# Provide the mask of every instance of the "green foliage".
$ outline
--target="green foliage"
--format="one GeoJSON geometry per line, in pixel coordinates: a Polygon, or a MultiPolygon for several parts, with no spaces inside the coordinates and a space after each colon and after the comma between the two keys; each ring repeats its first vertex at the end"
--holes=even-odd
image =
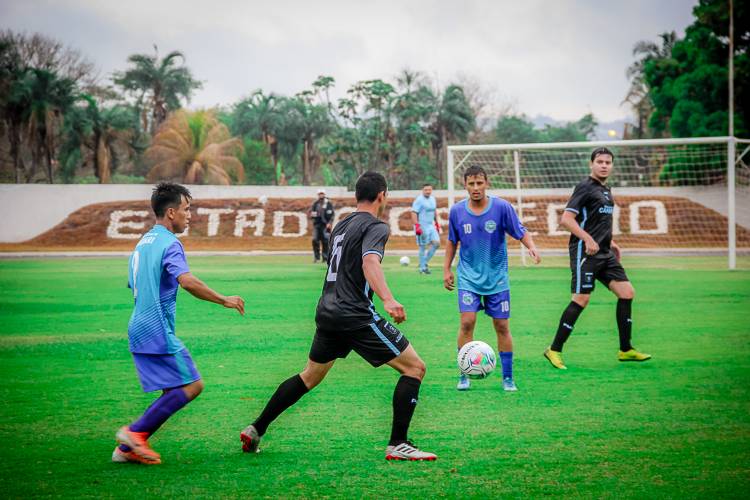
{"type": "Polygon", "coordinates": [[[539,143],[554,142],[578,142],[592,140],[597,124],[596,120],[592,114],[587,114],[577,121],[566,123],[562,125],[547,125],[542,129],[536,129],[531,121],[524,115],[515,116],[511,115],[502,116],[496,124],[494,132],[496,140],[500,143],[507,144],[539,143]]]}
{"type": "Polygon", "coordinates": [[[246,184],[255,185],[265,185],[274,184],[276,178],[276,174],[271,156],[266,146],[263,142],[255,140],[249,137],[242,137],[244,149],[240,156],[241,161],[245,172],[245,180],[246,184]]]}

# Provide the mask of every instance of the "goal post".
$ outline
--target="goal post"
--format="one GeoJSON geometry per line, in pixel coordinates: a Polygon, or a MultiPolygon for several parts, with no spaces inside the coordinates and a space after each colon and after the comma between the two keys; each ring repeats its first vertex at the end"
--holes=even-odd
{"type": "Polygon", "coordinates": [[[449,206],[466,196],[463,187],[463,172],[469,165],[479,165],[488,173],[491,194],[500,196],[513,204],[522,222],[532,233],[540,250],[566,251],[568,234],[558,227],[560,215],[575,185],[588,175],[590,153],[594,148],[604,146],[612,150],[615,157],[614,168],[610,181],[615,199],[613,237],[628,249],[652,253],[700,255],[727,252],[729,269],[736,268],[736,250],[750,251],[750,140],[727,137],[708,137],[683,139],[664,139],[489,145],[457,145],[448,147],[447,176],[449,206]]]}

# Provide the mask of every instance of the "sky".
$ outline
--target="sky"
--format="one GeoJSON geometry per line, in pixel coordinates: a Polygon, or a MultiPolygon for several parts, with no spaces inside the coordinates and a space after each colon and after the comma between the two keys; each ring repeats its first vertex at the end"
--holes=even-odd
{"type": "Polygon", "coordinates": [[[507,109],[532,116],[543,115],[558,120],[576,120],[590,111],[601,121],[621,120],[631,113],[621,102],[629,86],[624,71],[633,60],[632,47],[639,40],[657,40],[659,33],[674,30],[681,34],[692,21],[692,9],[698,0],[403,0],[399,1],[323,0],[236,1],[232,0],[130,0],[126,2],[88,0],[0,0],[0,29],[41,33],[79,50],[97,65],[105,82],[114,71],[125,70],[128,54],[153,52],[155,43],[162,55],[174,50],[182,51],[195,77],[204,83],[194,96],[189,107],[207,107],[230,104],[258,89],[290,96],[309,87],[318,75],[331,75],[337,82],[331,97],[340,97],[356,81],[378,78],[393,82],[397,74],[406,68],[423,72],[442,87],[455,81],[476,81],[496,111],[507,109]]]}

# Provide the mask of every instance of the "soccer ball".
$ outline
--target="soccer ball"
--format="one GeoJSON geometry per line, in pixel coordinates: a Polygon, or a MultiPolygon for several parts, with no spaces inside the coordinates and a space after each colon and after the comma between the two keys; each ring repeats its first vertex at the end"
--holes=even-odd
{"type": "Polygon", "coordinates": [[[496,365],[496,359],[494,351],[488,344],[480,341],[473,341],[464,345],[460,350],[458,354],[457,360],[459,368],[462,374],[474,379],[482,379],[488,377],[493,371],[496,365]]]}
{"type": "Polygon", "coordinates": [[[399,261],[402,267],[403,266],[408,266],[410,263],[410,258],[407,256],[402,256],[399,261]]]}

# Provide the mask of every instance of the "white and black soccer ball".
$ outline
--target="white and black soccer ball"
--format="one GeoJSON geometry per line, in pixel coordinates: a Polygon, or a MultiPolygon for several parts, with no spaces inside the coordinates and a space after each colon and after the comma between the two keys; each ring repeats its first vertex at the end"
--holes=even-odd
{"type": "Polygon", "coordinates": [[[473,341],[464,345],[460,350],[458,354],[457,361],[461,373],[473,379],[482,379],[487,377],[494,371],[496,364],[496,357],[493,349],[487,344],[481,341],[473,341]]]}
{"type": "Polygon", "coordinates": [[[407,256],[402,256],[399,261],[402,267],[403,266],[408,266],[410,263],[410,258],[407,256]]]}

